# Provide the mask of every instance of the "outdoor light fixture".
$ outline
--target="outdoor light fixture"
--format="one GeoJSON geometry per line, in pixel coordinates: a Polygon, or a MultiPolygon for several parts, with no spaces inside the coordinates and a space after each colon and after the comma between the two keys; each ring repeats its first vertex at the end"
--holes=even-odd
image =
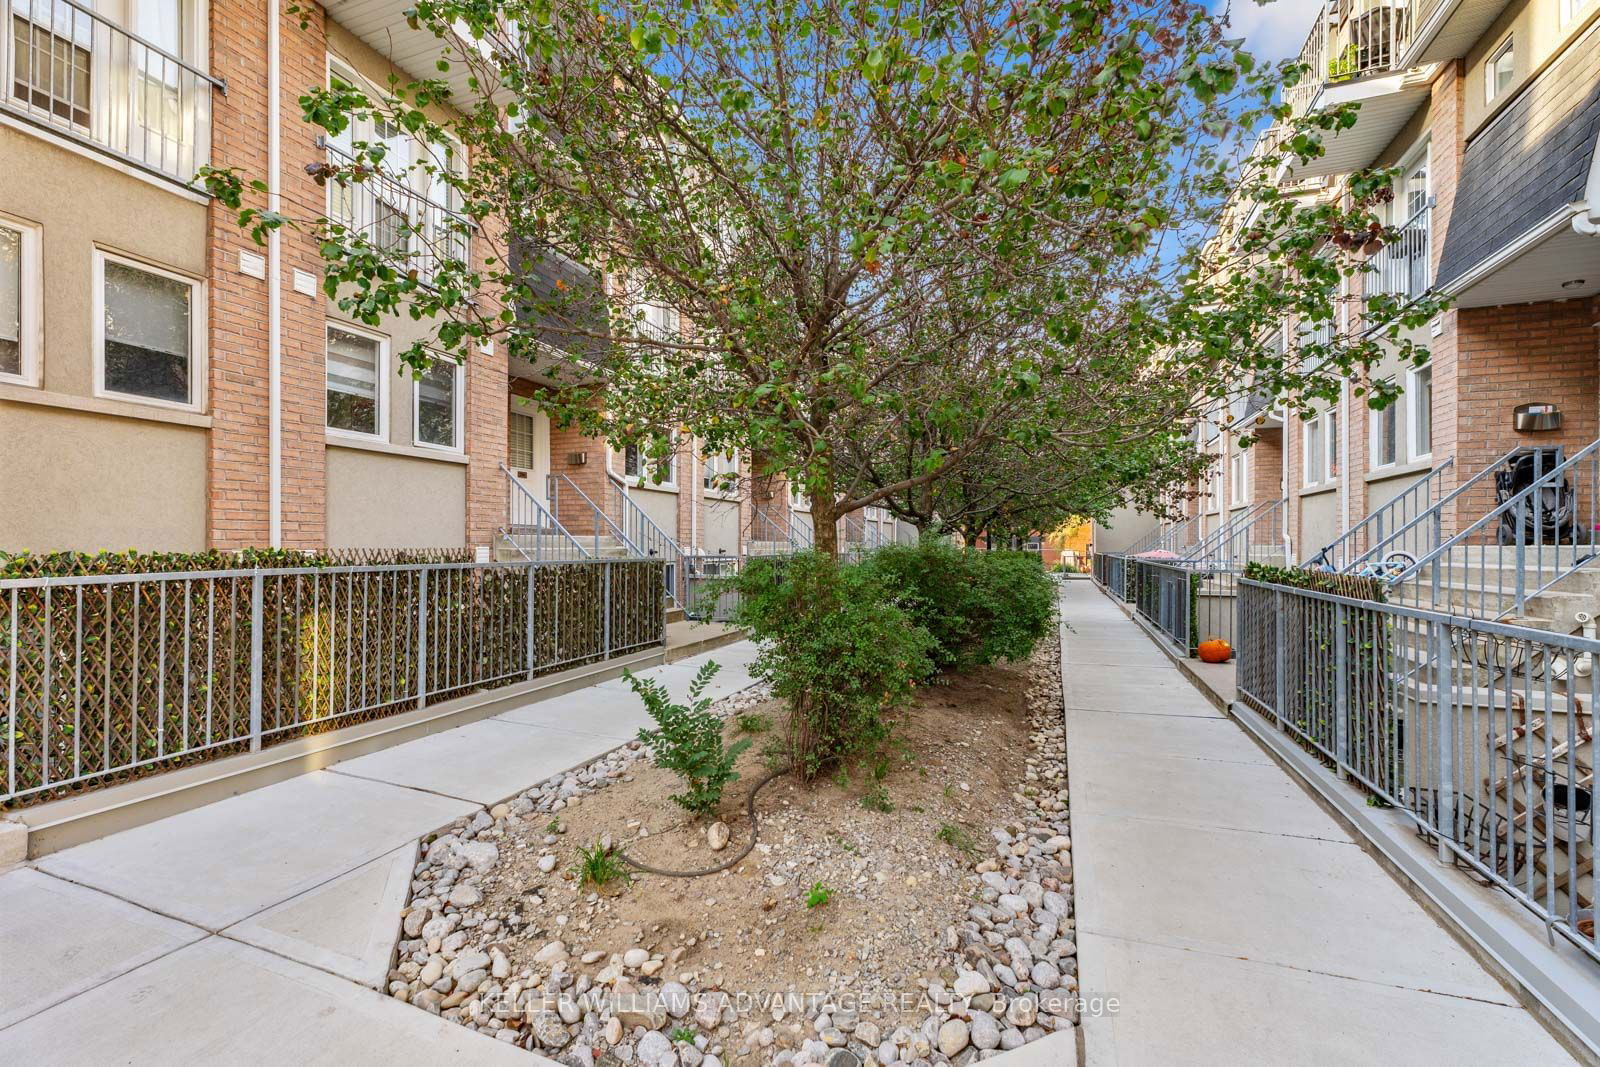
{"type": "Polygon", "coordinates": [[[1580,288],[1586,285],[1586,279],[1580,278],[1564,281],[1560,286],[1565,290],[1572,290],[1580,288]]]}
{"type": "Polygon", "coordinates": [[[568,454],[568,463],[572,466],[583,466],[587,464],[588,455],[586,451],[575,451],[568,454]]]}

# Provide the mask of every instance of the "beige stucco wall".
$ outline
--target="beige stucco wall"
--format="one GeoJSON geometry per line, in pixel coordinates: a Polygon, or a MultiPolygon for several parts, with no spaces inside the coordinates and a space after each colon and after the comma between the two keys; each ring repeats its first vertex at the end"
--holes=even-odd
{"type": "Polygon", "coordinates": [[[40,227],[44,306],[42,352],[44,390],[83,396],[92,395],[93,288],[94,252],[96,246],[202,279],[206,270],[206,206],[173,189],[160,186],[8,126],[0,126],[0,210],[40,227]]]}
{"type": "Polygon", "coordinates": [[[644,486],[637,486],[628,489],[628,495],[668,537],[676,537],[677,523],[678,493],[644,486]]]}
{"type": "Polygon", "coordinates": [[[701,545],[709,552],[715,554],[735,554],[739,548],[740,519],[738,502],[707,498],[703,511],[705,528],[701,531],[701,545]]]}
{"type": "Polygon", "coordinates": [[[1300,538],[1296,548],[1297,553],[1303,556],[1309,555],[1335,539],[1339,532],[1339,492],[1335,489],[1328,489],[1303,495],[1300,500],[1300,538]]]}
{"type": "Polygon", "coordinates": [[[0,528],[0,549],[11,551],[98,550],[196,551],[205,547],[207,432],[202,428],[0,401],[0,528]]]}
{"type": "Polygon", "coordinates": [[[376,452],[330,444],[327,455],[327,532],[329,548],[409,548],[460,547],[466,544],[466,466],[461,463],[376,452]]]}
{"type": "Polygon", "coordinates": [[[1565,26],[1560,21],[1561,0],[1521,0],[1510,4],[1467,53],[1464,62],[1465,85],[1464,133],[1469,140],[1554,57],[1563,51],[1600,13],[1600,8],[1585,6],[1565,26]],[[1515,38],[1512,83],[1491,103],[1486,103],[1484,62],[1509,34],[1515,38]]]}
{"type": "Polygon", "coordinates": [[[1096,552],[1118,552],[1123,551],[1155,529],[1160,523],[1158,517],[1129,508],[1115,510],[1106,522],[1093,524],[1093,547],[1096,552]]]}

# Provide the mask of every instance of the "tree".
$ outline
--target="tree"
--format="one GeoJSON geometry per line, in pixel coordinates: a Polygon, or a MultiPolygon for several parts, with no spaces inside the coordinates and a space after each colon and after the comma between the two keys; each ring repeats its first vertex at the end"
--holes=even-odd
{"type": "MultiPolygon", "coordinates": [[[[440,82],[393,83],[381,100],[342,84],[312,89],[301,100],[306,119],[340,135],[355,117],[380,114],[434,149],[409,164],[464,205],[464,221],[429,230],[407,221],[412,243],[428,241],[431,270],[418,272],[410,245],[323,219],[283,217],[250,205],[243,175],[204,171],[206,182],[259,235],[272,226],[306,225],[319,235],[330,294],[369,322],[400,310],[435,323],[434,336],[401,355],[415,366],[493,336],[514,355],[549,365],[553,338],[581,352],[548,405],[556,421],[664,456],[675,428],[688,427],[711,453],[741,448],[810,495],[818,549],[836,554],[834,517],[880,502],[917,516],[954,506],[946,481],[999,484],[981,466],[1063,456],[1081,473],[1126,460],[1127,473],[1180,470],[1196,403],[1252,386],[1310,398],[1383,355],[1376,339],[1405,309],[1371,308],[1372,336],[1346,329],[1307,359],[1275,353],[1254,339],[1284,314],[1332,322],[1339,278],[1361,271],[1353,256],[1321,257],[1333,236],[1365,227],[1370,205],[1306,206],[1272,187],[1275,162],[1319,153],[1318,132],[1349,124],[1348,111],[1299,118],[1249,163],[1248,196],[1266,209],[1227,216],[1240,149],[1263,118],[1290,118],[1273,94],[1295,68],[1261,68],[1199,4],[1143,5],[1117,0],[1020,3],[1004,0],[680,0],[420,0],[412,20],[437,34],[452,63],[467,64],[478,93],[454,122],[429,117],[448,89],[440,82]],[[1204,240],[1226,216],[1250,221],[1225,248],[1204,240]],[[458,256],[469,228],[492,252],[477,264],[458,256]],[[504,292],[499,303],[473,299],[486,286],[504,292]]],[[[351,159],[320,168],[322,180],[348,186],[378,179],[392,168],[383,144],[355,141],[351,159]]],[[[1099,508],[1132,491],[1129,477],[1097,480],[1099,508]]]]}

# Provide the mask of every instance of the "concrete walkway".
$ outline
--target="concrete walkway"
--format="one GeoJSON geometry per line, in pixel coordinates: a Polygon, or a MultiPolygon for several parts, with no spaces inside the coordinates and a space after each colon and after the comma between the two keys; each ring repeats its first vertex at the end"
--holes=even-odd
{"type": "Polygon", "coordinates": [[[1355,1063],[1546,1065],[1573,1062],[1547,1031],[1240,729],[1199,694],[1135,624],[1088,582],[1063,584],[1063,653],[1081,990],[1119,998],[1118,1012],[1083,1019],[1087,1063],[1131,1067],[1160,1064],[1355,1063]]]}
{"type": "MultiPolygon", "coordinates": [[[[57,853],[0,874],[0,1064],[50,1064],[437,1064],[459,1057],[463,1062],[528,1066],[545,1061],[383,996],[382,992],[420,836],[627,742],[648,722],[641,703],[619,679],[423,738],[57,853]]],[[[705,660],[723,666],[709,694],[717,698],[748,686],[755,648],[745,641],[647,671],[680,697],[705,660]]]]}

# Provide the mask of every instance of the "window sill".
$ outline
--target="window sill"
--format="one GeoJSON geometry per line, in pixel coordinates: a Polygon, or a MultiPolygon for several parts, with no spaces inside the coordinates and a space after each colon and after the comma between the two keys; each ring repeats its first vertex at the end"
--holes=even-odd
{"type": "Polygon", "coordinates": [[[1430,472],[1434,466],[1430,457],[1403,464],[1394,464],[1369,471],[1365,477],[1365,481],[1370,484],[1375,482],[1388,480],[1393,478],[1430,472]]]}
{"type": "Polygon", "coordinates": [[[1299,492],[1300,497],[1305,497],[1336,492],[1339,488],[1339,482],[1334,482],[1330,483],[1320,483],[1315,485],[1303,487],[1299,492]]]}
{"type": "Polygon", "coordinates": [[[212,425],[212,417],[200,412],[151,405],[105,397],[69,395],[9,382],[0,382],[0,401],[60,408],[76,412],[105,415],[207,429],[212,425]]]}
{"type": "Polygon", "coordinates": [[[398,457],[464,465],[469,462],[469,457],[462,453],[408,445],[398,445],[378,440],[369,440],[328,432],[325,439],[327,447],[370,452],[398,457]]]}

